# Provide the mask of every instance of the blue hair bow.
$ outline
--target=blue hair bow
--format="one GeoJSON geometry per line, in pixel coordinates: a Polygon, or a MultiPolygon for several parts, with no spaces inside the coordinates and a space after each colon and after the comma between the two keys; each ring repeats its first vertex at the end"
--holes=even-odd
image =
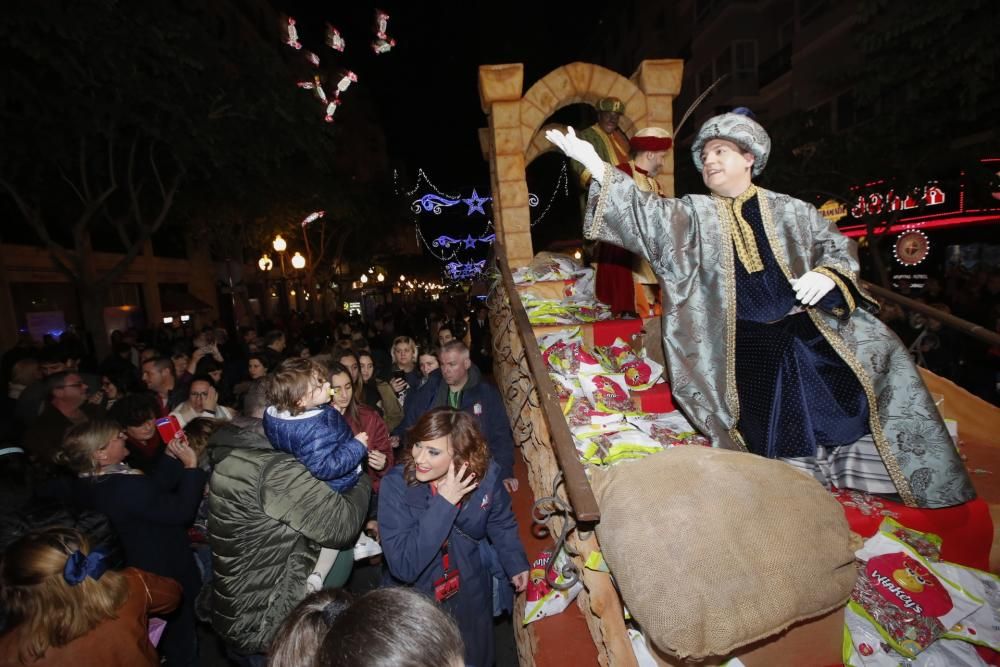
{"type": "Polygon", "coordinates": [[[72,586],[76,586],[85,580],[88,576],[97,581],[109,567],[106,562],[107,554],[103,551],[98,549],[85,556],[82,552],[78,550],[71,554],[66,563],[63,573],[64,579],[72,586]]]}

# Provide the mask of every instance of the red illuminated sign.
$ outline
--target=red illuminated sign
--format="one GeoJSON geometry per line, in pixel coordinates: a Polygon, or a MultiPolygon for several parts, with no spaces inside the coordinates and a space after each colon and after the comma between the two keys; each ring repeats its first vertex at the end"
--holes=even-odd
{"type": "Polygon", "coordinates": [[[925,206],[935,206],[945,203],[945,194],[937,185],[929,184],[923,187],[922,194],[917,190],[902,197],[895,194],[894,190],[889,190],[886,194],[874,193],[866,195],[859,195],[850,213],[853,218],[860,218],[866,215],[879,215],[886,212],[915,209],[919,207],[921,203],[925,206]]]}

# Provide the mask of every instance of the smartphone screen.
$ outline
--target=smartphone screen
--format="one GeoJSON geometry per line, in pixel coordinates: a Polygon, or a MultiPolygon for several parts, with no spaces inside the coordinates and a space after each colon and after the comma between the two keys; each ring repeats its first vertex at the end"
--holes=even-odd
{"type": "Polygon", "coordinates": [[[169,416],[157,419],[155,423],[162,440],[166,445],[180,433],[183,438],[183,431],[176,417],[170,414],[169,416]]]}

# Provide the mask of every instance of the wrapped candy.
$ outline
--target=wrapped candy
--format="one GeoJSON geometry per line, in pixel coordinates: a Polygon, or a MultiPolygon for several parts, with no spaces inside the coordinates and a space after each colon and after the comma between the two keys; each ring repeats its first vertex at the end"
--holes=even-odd
{"type": "Polygon", "coordinates": [[[299,41],[296,27],[296,22],[294,18],[288,17],[284,25],[284,29],[285,43],[297,50],[301,49],[302,45],[299,41]]]}
{"type": "Polygon", "coordinates": [[[314,53],[310,51],[306,50],[304,54],[305,59],[311,64],[316,67],[319,67],[320,63],[319,57],[314,53]]]}
{"type": "Polygon", "coordinates": [[[378,39],[372,43],[372,47],[375,54],[378,55],[388,53],[396,44],[395,40],[391,38],[387,39],[378,39]]]}
{"type": "Polygon", "coordinates": [[[310,223],[316,220],[325,216],[325,211],[319,210],[311,213],[304,218],[301,223],[302,227],[306,227],[310,223]]]}
{"type": "Polygon", "coordinates": [[[341,78],[337,81],[335,96],[339,97],[341,93],[345,92],[350,85],[358,80],[357,75],[353,72],[349,70],[342,70],[340,76],[341,78]]]}
{"type": "Polygon", "coordinates": [[[346,42],[342,37],[338,29],[329,23],[326,23],[325,44],[331,48],[343,53],[346,47],[346,42]]]}
{"type": "Polygon", "coordinates": [[[379,9],[375,9],[375,34],[378,39],[383,40],[388,40],[387,33],[387,24],[390,17],[387,13],[379,9]]]}
{"type": "Polygon", "coordinates": [[[338,97],[327,103],[325,112],[324,121],[328,123],[332,123],[334,119],[333,120],[333,116],[337,108],[341,103],[338,97]]]}

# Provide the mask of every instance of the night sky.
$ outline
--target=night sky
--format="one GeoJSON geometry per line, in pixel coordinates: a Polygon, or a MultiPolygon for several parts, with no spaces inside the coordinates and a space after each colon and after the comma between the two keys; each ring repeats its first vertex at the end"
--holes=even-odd
{"type": "Polygon", "coordinates": [[[479,64],[524,63],[524,90],[554,68],[576,60],[591,60],[602,14],[610,11],[608,6],[584,12],[582,3],[509,1],[491,3],[466,3],[450,2],[369,4],[274,0],[275,9],[296,17],[304,44],[358,73],[358,86],[372,96],[387,139],[391,165],[411,179],[421,166],[441,189],[488,185],[488,166],[480,153],[477,130],[487,124],[478,99],[477,75],[479,64]],[[390,14],[389,33],[398,44],[389,54],[375,56],[370,48],[375,5],[390,14]],[[339,55],[322,46],[322,28],[326,20],[338,27],[347,42],[347,50],[339,55]]]}

